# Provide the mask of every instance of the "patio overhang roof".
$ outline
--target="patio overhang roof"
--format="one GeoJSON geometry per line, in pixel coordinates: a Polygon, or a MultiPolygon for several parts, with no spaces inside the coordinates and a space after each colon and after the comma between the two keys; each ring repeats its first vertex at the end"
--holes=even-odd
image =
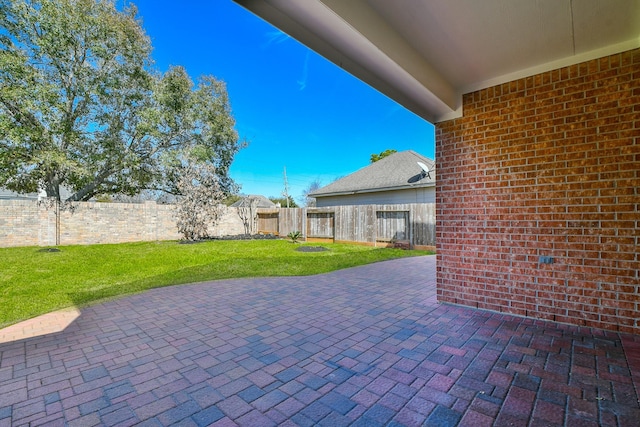
{"type": "Polygon", "coordinates": [[[234,0],[238,3],[426,120],[436,122],[461,116],[462,94],[581,62],[640,47],[640,0],[579,0],[405,0],[400,2],[384,0],[234,0]]]}

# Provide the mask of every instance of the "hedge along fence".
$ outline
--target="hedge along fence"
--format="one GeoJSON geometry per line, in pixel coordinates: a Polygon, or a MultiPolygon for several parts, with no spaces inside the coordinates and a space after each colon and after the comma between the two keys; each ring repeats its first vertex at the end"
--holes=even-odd
{"type": "Polygon", "coordinates": [[[396,204],[394,205],[355,205],[314,208],[298,208],[258,209],[258,231],[264,233],[272,233],[284,236],[294,231],[301,231],[307,241],[330,242],[348,242],[379,246],[396,246],[420,249],[435,249],[435,204],[396,204]]]}

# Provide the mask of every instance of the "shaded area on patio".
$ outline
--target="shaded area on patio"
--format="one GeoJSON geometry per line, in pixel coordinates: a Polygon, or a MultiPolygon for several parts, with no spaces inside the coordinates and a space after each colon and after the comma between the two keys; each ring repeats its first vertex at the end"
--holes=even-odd
{"type": "Polygon", "coordinates": [[[82,425],[278,425],[471,425],[475,426],[636,425],[640,415],[637,389],[640,372],[640,337],[549,323],[437,303],[435,296],[435,256],[400,259],[309,277],[237,279],[163,288],[89,307],[64,332],[0,344],[0,426],[25,424],[82,425]]]}

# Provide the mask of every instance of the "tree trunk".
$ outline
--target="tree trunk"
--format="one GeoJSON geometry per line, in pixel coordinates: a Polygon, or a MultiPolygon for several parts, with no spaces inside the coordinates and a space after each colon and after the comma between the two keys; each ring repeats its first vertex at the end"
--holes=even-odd
{"type": "Polygon", "coordinates": [[[55,198],[59,202],[61,201],[60,192],[60,187],[59,180],[56,173],[54,173],[48,176],[45,184],[45,188],[46,194],[48,198],[55,198]]]}

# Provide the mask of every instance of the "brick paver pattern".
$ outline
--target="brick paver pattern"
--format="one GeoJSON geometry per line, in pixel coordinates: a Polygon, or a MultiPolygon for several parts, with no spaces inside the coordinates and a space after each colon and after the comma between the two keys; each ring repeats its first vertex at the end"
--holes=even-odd
{"type": "Polygon", "coordinates": [[[236,279],[162,288],[85,308],[77,319],[62,332],[0,344],[0,426],[43,425],[90,426],[94,425],[293,426],[400,426],[637,426],[640,419],[637,385],[640,372],[639,337],[532,320],[450,305],[438,305],[435,294],[435,256],[393,260],[311,277],[236,279]]]}

